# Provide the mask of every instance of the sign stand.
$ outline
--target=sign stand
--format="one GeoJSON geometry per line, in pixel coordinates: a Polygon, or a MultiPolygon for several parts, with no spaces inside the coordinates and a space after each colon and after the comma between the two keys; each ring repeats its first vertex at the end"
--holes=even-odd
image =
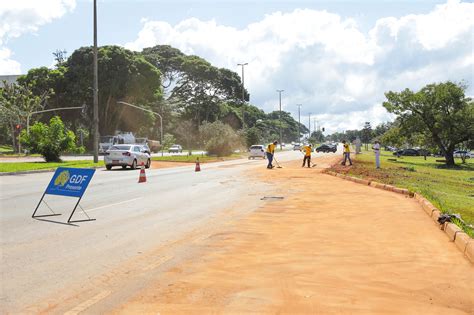
{"type": "Polygon", "coordinates": [[[97,219],[91,219],[87,213],[85,211],[80,205],[79,202],[81,201],[82,197],[81,197],[76,204],[76,205],[73,210],[67,222],[69,223],[82,222],[90,221],[94,221],[97,219]],[[77,220],[71,221],[71,219],[78,205],[81,210],[87,217],[89,219],[77,220]]]}
{"type": "Polygon", "coordinates": [[[58,213],[55,213],[44,199],[46,194],[59,195],[70,197],[75,197],[79,198],[67,221],[68,224],[77,222],[94,221],[79,204],[86,189],[95,171],[94,169],[66,168],[59,167],[56,171],[41,198],[32,215],[32,218],[55,216],[62,215],[58,213]],[[87,217],[87,219],[79,220],[71,220],[77,208],[78,206],[87,217]],[[46,205],[52,214],[36,215],[38,209],[42,202],[46,205]]]}
{"type": "Polygon", "coordinates": [[[32,218],[40,217],[57,216],[62,214],[56,214],[46,202],[47,201],[43,200],[44,197],[46,193],[45,191],[42,196],[32,216],[32,218]],[[43,202],[44,202],[48,208],[51,212],[53,214],[40,215],[36,215],[35,217],[35,214],[39,207],[42,201],[43,202]]]}

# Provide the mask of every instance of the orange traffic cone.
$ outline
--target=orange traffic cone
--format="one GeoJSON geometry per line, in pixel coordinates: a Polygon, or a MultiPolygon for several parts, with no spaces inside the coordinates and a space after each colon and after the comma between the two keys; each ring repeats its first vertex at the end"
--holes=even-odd
{"type": "Polygon", "coordinates": [[[146,182],[146,176],[144,164],[142,161],[141,167],[138,183],[141,183],[146,182]]]}
{"type": "Polygon", "coordinates": [[[200,170],[200,164],[199,159],[198,157],[196,161],[195,172],[199,172],[200,170]]]}

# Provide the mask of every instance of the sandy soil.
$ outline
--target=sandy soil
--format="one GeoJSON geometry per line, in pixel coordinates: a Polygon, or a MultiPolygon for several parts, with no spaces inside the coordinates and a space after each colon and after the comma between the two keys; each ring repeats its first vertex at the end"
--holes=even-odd
{"type": "Polygon", "coordinates": [[[182,162],[178,162],[160,161],[152,161],[150,168],[152,169],[156,169],[169,168],[183,166],[189,166],[194,164],[195,163],[182,162]]]}
{"type": "Polygon", "coordinates": [[[166,270],[159,280],[153,281],[117,308],[114,313],[137,314],[279,313],[284,314],[474,314],[474,295],[471,287],[474,282],[474,268],[423,211],[415,201],[398,194],[380,190],[321,174],[321,169],[335,161],[319,159],[317,168],[301,168],[299,162],[286,162],[283,169],[259,170],[260,180],[276,184],[273,196],[285,198],[263,201],[259,209],[198,242],[199,253],[166,270]]]}

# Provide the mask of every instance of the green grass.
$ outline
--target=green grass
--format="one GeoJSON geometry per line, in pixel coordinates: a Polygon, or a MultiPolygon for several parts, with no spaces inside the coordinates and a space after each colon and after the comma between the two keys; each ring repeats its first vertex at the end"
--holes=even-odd
{"type": "Polygon", "coordinates": [[[0,145],[0,154],[11,153],[13,153],[13,147],[9,145],[0,145]]]}
{"type": "Polygon", "coordinates": [[[221,157],[202,155],[180,155],[152,157],[152,161],[157,161],[180,162],[185,162],[192,163],[196,162],[196,159],[199,158],[199,161],[204,163],[207,162],[212,162],[228,160],[241,158],[244,156],[240,154],[232,154],[231,156],[221,157]]]}
{"type": "Polygon", "coordinates": [[[92,161],[78,160],[80,161],[68,161],[56,163],[38,162],[29,162],[7,163],[0,163],[0,173],[11,172],[16,172],[36,170],[53,170],[59,167],[78,167],[83,168],[100,167],[104,166],[103,160],[96,164],[92,161]]]}
{"type": "MultiPolygon", "coordinates": [[[[457,166],[453,167],[446,167],[444,163],[435,162],[444,158],[428,157],[425,161],[423,157],[405,157],[397,158],[389,152],[383,152],[381,156],[381,169],[375,169],[375,159],[373,153],[367,152],[356,156],[356,160],[353,167],[348,170],[348,174],[353,176],[362,177],[408,189],[413,192],[419,193],[429,200],[444,213],[459,213],[467,224],[474,224],[474,159],[468,159],[466,164],[461,164],[461,159],[456,159],[457,166]],[[396,159],[396,161],[388,161],[388,159],[396,159]]],[[[472,237],[474,237],[474,231],[466,227],[462,227],[472,237]]],[[[342,171],[336,167],[335,171],[342,171]]]]}

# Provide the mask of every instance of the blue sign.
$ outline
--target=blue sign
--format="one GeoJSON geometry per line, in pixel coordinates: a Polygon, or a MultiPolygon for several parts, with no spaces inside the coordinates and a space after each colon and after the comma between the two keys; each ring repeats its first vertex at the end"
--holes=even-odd
{"type": "Polygon", "coordinates": [[[46,194],[58,195],[81,198],[83,195],[87,187],[95,172],[95,169],[71,168],[67,168],[59,167],[56,171],[51,180],[46,190],[46,194]]]}

